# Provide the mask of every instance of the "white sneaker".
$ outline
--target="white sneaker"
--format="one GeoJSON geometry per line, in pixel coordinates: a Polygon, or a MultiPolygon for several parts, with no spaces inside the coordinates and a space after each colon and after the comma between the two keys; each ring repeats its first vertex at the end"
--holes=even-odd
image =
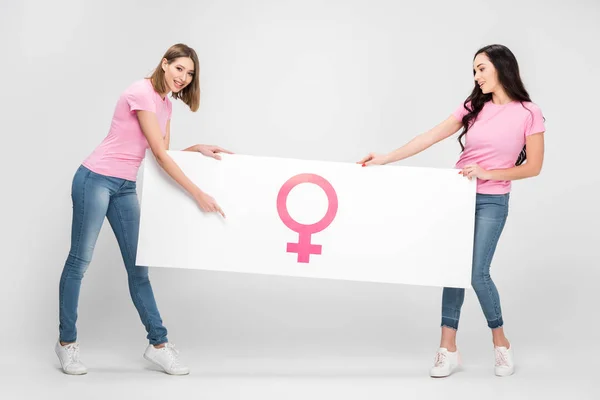
{"type": "Polygon", "coordinates": [[[458,350],[454,352],[450,352],[445,348],[439,348],[436,354],[434,361],[434,365],[430,371],[430,377],[447,377],[461,365],[461,359],[458,350]]]}
{"type": "Polygon", "coordinates": [[[80,362],[79,355],[79,343],[73,343],[63,346],[61,344],[59,340],[55,346],[55,351],[60,361],[63,372],[67,374],[74,375],[82,375],[88,373],[87,369],[84,364],[80,362]]]}
{"type": "Polygon", "coordinates": [[[514,360],[512,344],[508,350],[506,347],[495,347],[495,374],[498,376],[511,376],[514,372],[514,360]]]}
{"type": "Polygon", "coordinates": [[[145,359],[161,367],[167,374],[174,375],[184,375],[189,374],[189,368],[181,364],[178,357],[179,353],[171,343],[166,343],[164,347],[156,349],[152,344],[148,346],[144,354],[145,359]]]}

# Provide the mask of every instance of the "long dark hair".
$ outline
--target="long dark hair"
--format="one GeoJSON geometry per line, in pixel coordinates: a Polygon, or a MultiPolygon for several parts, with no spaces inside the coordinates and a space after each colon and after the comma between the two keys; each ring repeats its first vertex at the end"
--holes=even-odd
{"type": "MultiPolygon", "coordinates": [[[[522,102],[531,102],[530,96],[524,86],[520,76],[518,63],[513,53],[505,46],[498,44],[491,44],[480,49],[475,53],[474,60],[479,54],[484,53],[496,69],[499,81],[509,98],[514,101],[519,101],[523,107],[527,109],[522,102]]],[[[464,102],[464,106],[468,113],[462,118],[463,130],[458,139],[462,151],[464,151],[464,146],[462,140],[474,122],[486,102],[491,101],[492,97],[492,93],[484,94],[476,81],[472,92],[464,102]]],[[[521,165],[526,159],[526,148],[524,146],[516,161],[515,165],[521,165]]]]}

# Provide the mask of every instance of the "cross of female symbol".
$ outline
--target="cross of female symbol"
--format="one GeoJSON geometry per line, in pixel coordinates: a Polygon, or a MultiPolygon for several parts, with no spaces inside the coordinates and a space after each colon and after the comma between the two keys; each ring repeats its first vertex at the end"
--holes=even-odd
{"type": "Polygon", "coordinates": [[[283,223],[291,230],[299,233],[299,238],[298,243],[287,243],[287,253],[298,253],[297,262],[304,263],[308,263],[311,254],[320,255],[322,251],[322,245],[311,244],[311,235],[320,232],[329,226],[335,217],[338,209],[338,202],[337,195],[333,187],[327,180],[320,176],[315,174],[304,173],[294,176],[284,183],[279,192],[277,198],[277,207],[278,213],[283,223]],[[290,192],[293,188],[302,183],[313,183],[320,187],[325,191],[328,201],[328,208],[324,217],[316,223],[310,225],[300,224],[291,217],[287,209],[287,198],[290,192]]]}

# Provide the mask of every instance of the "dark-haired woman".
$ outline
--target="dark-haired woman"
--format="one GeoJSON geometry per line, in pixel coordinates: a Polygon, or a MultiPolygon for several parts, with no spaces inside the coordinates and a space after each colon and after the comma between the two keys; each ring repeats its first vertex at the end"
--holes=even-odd
{"type": "MultiPolygon", "coordinates": [[[[508,214],[511,181],[539,175],[543,164],[545,127],[541,109],[532,102],[521,80],[517,61],[511,50],[498,44],[484,47],[476,52],[473,62],[475,86],[468,98],[444,121],[396,150],[384,155],[371,153],[360,161],[363,166],[388,164],[410,157],[451,136],[462,127],[462,132],[458,138],[462,151],[456,166],[464,177],[477,180],[476,210],[472,274],[472,284],[492,334],[495,357],[495,375],[508,376],[514,372],[513,349],[505,335],[503,327],[504,323],[497,289],[490,276],[490,265],[508,214]]],[[[464,294],[464,288],[444,288],[442,300],[441,343],[430,371],[431,377],[444,377],[450,375],[460,364],[460,357],[456,344],[456,336],[464,294]]]]}

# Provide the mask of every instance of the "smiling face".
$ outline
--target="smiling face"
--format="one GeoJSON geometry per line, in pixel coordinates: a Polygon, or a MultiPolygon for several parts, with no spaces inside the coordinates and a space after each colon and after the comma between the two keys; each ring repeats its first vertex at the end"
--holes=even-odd
{"type": "Polygon", "coordinates": [[[162,66],[166,85],[172,93],[177,93],[181,91],[193,81],[195,72],[195,68],[193,60],[188,57],[180,57],[175,59],[170,63],[165,59],[163,59],[162,66]]]}
{"type": "Polygon", "coordinates": [[[493,93],[502,87],[498,79],[498,75],[496,69],[485,53],[480,53],[475,58],[473,63],[474,75],[474,79],[484,94],[493,93]]]}

